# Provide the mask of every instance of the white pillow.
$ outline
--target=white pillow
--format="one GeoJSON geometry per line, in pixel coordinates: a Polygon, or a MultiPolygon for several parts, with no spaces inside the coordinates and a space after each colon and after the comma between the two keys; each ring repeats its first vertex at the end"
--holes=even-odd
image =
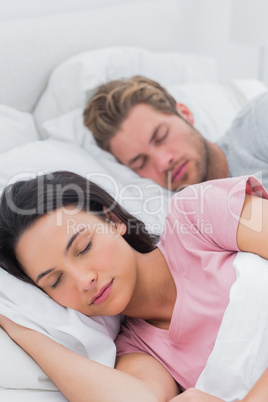
{"type": "MultiPolygon", "coordinates": [[[[120,324],[120,317],[96,317],[90,318],[72,309],[65,308],[54,302],[51,298],[38,288],[14,277],[0,268],[0,313],[21,325],[38,331],[46,335],[72,350],[107,366],[114,367],[116,349],[113,341],[118,333],[120,324]]],[[[7,388],[21,388],[55,390],[57,389],[43,372],[27,354],[11,341],[5,333],[1,330],[0,335],[1,360],[0,369],[0,387],[7,388]]]]}
{"type": "Polygon", "coordinates": [[[223,135],[229,127],[231,123],[241,109],[254,97],[263,92],[267,91],[266,85],[257,80],[228,80],[230,81],[211,83],[195,83],[180,85],[171,85],[166,88],[174,98],[179,102],[184,104],[190,108],[194,116],[194,126],[201,132],[204,137],[213,142],[223,135]]]}
{"type": "Polygon", "coordinates": [[[178,53],[151,52],[142,48],[128,47],[110,47],[87,52],[78,55],[66,61],[55,69],[50,78],[47,88],[43,94],[36,107],[34,113],[37,125],[42,135],[45,135],[43,129],[43,123],[62,114],[72,110],[78,107],[84,107],[90,97],[95,91],[98,86],[108,81],[124,77],[130,77],[138,74],[146,76],[159,82],[164,86],[194,82],[198,82],[215,81],[217,77],[216,68],[216,62],[212,59],[200,56],[178,53]]]}
{"type": "Polygon", "coordinates": [[[0,328],[0,351],[1,355],[0,372],[0,388],[31,389],[58,390],[33,359],[10,338],[3,329],[0,328]]]}
{"type": "Polygon", "coordinates": [[[32,115],[28,113],[20,112],[10,107],[4,105],[0,105],[0,153],[2,153],[28,142],[33,141],[38,139],[38,135],[32,115]]]}

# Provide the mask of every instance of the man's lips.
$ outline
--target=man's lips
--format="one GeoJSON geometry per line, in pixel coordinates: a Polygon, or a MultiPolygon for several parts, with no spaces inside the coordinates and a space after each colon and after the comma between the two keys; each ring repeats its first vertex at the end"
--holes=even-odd
{"type": "Polygon", "coordinates": [[[113,280],[107,284],[91,299],[90,304],[90,305],[94,304],[97,305],[102,303],[107,299],[110,294],[112,287],[113,280]]]}
{"type": "Polygon", "coordinates": [[[188,163],[188,160],[178,166],[175,167],[172,172],[171,179],[172,182],[175,182],[181,179],[184,175],[186,171],[188,163]]]}

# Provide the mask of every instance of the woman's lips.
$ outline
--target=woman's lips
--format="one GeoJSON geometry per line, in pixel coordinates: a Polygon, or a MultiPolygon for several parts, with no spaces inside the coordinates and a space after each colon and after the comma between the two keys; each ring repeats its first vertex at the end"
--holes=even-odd
{"type": "Polygon", "coordinates": [[[101,289],[96,296],[93,297],[90,303],[90,305],[95,304],[93,305],[98,305],[104,302],[109,296],[111,292],[113,281],[113,280],[110,282],[101,289]]]}
{"type": "Polygon", "coordinates": [[[186,161],[177,167],[175,167],[172,173],[172,182],[175,182],[181,179],[184,175],[186,171],[188,163],[188,161],[186,161]]]}

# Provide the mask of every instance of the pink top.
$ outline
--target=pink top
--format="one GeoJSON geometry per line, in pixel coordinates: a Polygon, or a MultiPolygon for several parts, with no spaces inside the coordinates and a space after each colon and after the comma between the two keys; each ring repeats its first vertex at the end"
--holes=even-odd
{"type": "Polygon", "coordinates": [[[180,385],[185,389],[195,386],[196,382],[202,371],[213,348],[224,313],[229,301],[229,291],[236,278],[233,263],[236,254],[239,250],[236,239],[237,228],[246,193],[255,194],[268,199],[267,194],[257,179],[245,177],[235,178],[212,181],[189,187],[173,196],[169,208],[164,231],[157,246],[165,257],[175,282],[177,290],[177,298],[174,308],[169,330],[160,329],[141,319],[127,318],[116,341],[118,355],[135,352],[150,354],[162,363],[180,385]]]}

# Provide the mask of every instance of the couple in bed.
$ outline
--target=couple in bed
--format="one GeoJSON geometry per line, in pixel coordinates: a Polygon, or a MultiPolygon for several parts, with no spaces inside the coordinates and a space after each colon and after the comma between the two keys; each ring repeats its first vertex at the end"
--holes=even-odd
{"type": "MultiPolygon", "coordinates": [[[[110,196],[97,186],[72,173],[62,172],[44,177],[43,198],[38,198],[38,179],[13,184],[3,195],[1,203],[0,242],[0,264],[10,273],[39,286],[60,304],[74,308],[89,316],[124,314],[128,317],[117,340],[118,355],[117,370],[109,369],[64,348],[43,335],[17,325],[1,316],[1,325],[19,345],[33,357],[69,400],[160,401],[166,400],[215,402],[221,399],[191,389],[178,396],[178,383],[184,389],[194,386],[213,348],[224,313],[229,301],[229,291],[236,278],[232,264],[238,251],[250,251],[268,259],[266,244],[268,229],[266,192],[256,179],[247,177],[214,181],[188,187],[172,198],[164,232],[158,241],[147,233],[142,223],[123,210],[110,196]],[[67,230],[70,211],[77,224],[72,234],[67,230]],[[262,230],[256,230],[256,220],[262,220],[262,230]],[[56,226],[59,215],[63,225],[56,226]],[[33,214],[22,214],[27,210],[33,214]]],[[[173,174],[168,180],[180,187],[176,176],[183,176],[181,183],[183,187],[196,181],[196,164],[186,158],[182,169],[185,174],[173,174]]],[[[263,401],[268,399],[267,371],[243,401],[263,401]]],[[[172,115],[165,113],[154,134],[161,130],[166,141],[176,123],[172,115]]],[[[197,144],[207,152],[207,167],[202,170],[210,172],[209,145],[191,137],[188,146],[197,144]]],[[[185,136],[194,137],[190,124],[183,120],[182,126],[185,136]]],[[[169,173],[165,172],[161,176],[163,180],[169,173]]],[[[202,175],[207,179],[218,178],[202,175]]]]}

